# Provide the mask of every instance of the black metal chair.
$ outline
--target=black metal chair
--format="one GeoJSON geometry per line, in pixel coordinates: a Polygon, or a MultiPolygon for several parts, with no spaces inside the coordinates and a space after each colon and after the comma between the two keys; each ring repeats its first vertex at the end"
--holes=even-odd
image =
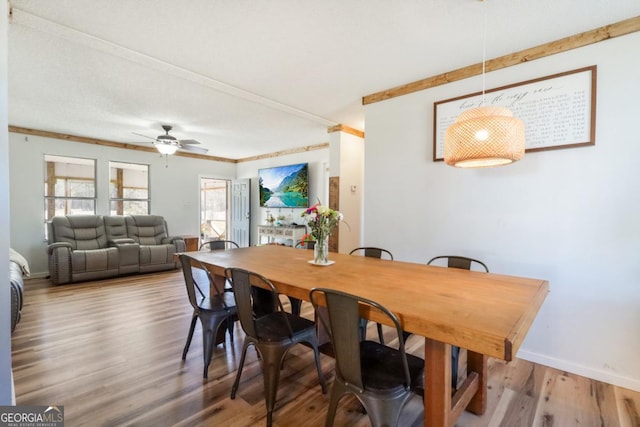
{"type": "Polygon", "coordinates": [[[267,410],[267,426],[271,426],[276,398],[280,371],[287,351],[296,344],[304,342],[310,344],[314,351],[315,361],[322,392],[326,393],[326,386],[320,365],[320,360],[315,325],[313,321],[286,312],[272,283],[266,278],[258,274],[243,269],[231,268],[225,271],[226,277],[230,279],[235,297],[238,315],[242,327],[246,335],[244,342],[242,354],[236,377],[231,392],[231,399],[234,399],[239,385],[248,347],[253,344],[258,353],[263,373],[265,402],[267,410]],[[261,291],[261,295],[268,291],[272,296],[269,300],[272,304],[271,310],[263,310],[260,314],[256,313],[255,303],[257,298],[256,289],[261,291]]]}
{"type": "Polygon", "coordinates": [[[456,268],[470,270],[474,267],[477,267],[485,272],[489,272],[488,268],[483,262],[475,259],[462,256],[448,255],[443,256],[437,256],[431,259],[426,263],[433,266],[435,261],[440,260],[446,261],[447,267],[452,268],[456,268]]]}
{"type": "MultiPolygon", "coordinates": [[[[420,358],[405,353],[402,331],[398,318],[390,311],[374,301],[336,290],[321,288],[315,288],[310,291],[310,299],[315,308],[325,305],[328,310],[329,325],[324,325],[330,332],[331,340],[334,350],[336,370],[325,427],[332,427],[340,398],[347,394],[354,394],[364,407],[373,427],[382,426],[397,426],[402,409],[415,391],[423,387],[424,361],[420,358]],[[399,348],[395,349],[376,342],[360,339],[360,310],[361,306],[380,312],[389,318],[398,336],[399,348]]],[[[326,323],[322,316],[319,321],[326,323]]]]}
{"type": "Polygon", "coordinates": [[[213,250],[230,249],[239,248],[239,245],[235,242],[231,240],[221,240],[216,239],[201,243],[199,250],[200,251],[204,250],[202,249],[213,250]]]}
{"type": "MultiPolygon", "coordinates": [[[[374,247],[361,247],[353,249],[350,253],[350,255],[358,254],[362,254],[367,257],[377,258],[382,259],[387,259],[394,260],[393,256],[390,251],[382,248],[374,247]]],[[[361,334],[363,341],[366,337],[366,328],[368,323],[366,319],[361,319],[361,334]]],[[[380,343],[384,344],[384,341],[382,327],[378,322],[377,327],[378,335],[380,343]]]]}
{"type": "Polygon", "coordinates": [[[353,249],[350,253],[350,255],[357,254],[363,254],[364,256],[378,258],[383,259],[387,258],[393,260],[393,256],[390,251],[382,248],[374,247],[361,247],[353,249]]]}
{"type": "MultiPolygon", "coordinates": [[[[210,364],[217,334],[219,327],[226,322],[230,322],[236,313],[236,305],[232,294],[217,289],[207,269],[196,260],[182,253],[180,259],[189,301],[194,310],[187,340],[183,351],[182,360],[186,359],[198,317],[201,322],[203,338],[204,378],[208,378],[208,368],[210,364]],[[197,270],[206,272],[205,276],[209,279],[206,284],[213,290],[213,294],[207,297],[198,284],[194,279],[193,264],[199,265],[197,270]]],[[[233,342],[233,330],[229,328],[230,334],[230,341],[233,342]]]]}
{"type": "MultiPolygon", "coordinates": [[[[202,243],[199,248],[199,252],[205,249],[210,251],[217,250],[222,250],[239,248],[239,246],[236,242],[229,240],[223,240],[215,239],[202,243]]],[[[206,283],[213,283],[213,279],[207,269],[203,267],[191,271],[195,282],[206,283]]],[[[235,319],[230,319],[226,322],[231,339],[233,340],[234,331],[233,330],[235,319]]],[[[194,313],[189,333],[189,337],[192,337],[197,321],[197,314],[194,313]]],[[[183,359],[185,359],[189,348],[191,339],[189,339],[183,353],[183,359]]],[[[196,287],[203,298],[208,295],[200,287],[196,287]]],[[[231,284],[225,283],[225,292],[232,292],[230,285],[231,284]]]]}
{"type": "MultiPolygon", "coordinates": [[[[475,267],[488,273],[489,271],[488,267],[481,261],[471,258],[462,256],[450,255],[446,255],[444,256],[437,256],[431,259],[426,263],[429,265],[434,265],[433,263],[439,260],[446,261],[446,266],[449,268],[455,268],[469,270],[475,267]]],[[[451,363],[452,369],[451,380],[453,389],[457,388],[458,376],[458,365],[459,361],[460,347],[456,346],[451,346],[451,363]]]]}

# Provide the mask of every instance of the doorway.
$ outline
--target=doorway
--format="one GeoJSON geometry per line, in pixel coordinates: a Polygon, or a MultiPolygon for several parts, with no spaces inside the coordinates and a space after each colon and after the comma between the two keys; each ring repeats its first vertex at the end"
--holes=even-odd
{"type": "Polygon", "coordinates": [[[201,242],[217,239],[226,239],[229,234],[228,206],[229,196],[229,185],[230,181],[219,179],[200,177],[200,236],[201,242]]]}

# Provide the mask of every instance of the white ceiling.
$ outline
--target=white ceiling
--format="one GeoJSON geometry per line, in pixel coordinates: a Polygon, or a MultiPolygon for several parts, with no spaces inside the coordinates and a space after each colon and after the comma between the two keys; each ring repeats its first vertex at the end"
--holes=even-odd
{"type": "Polygon", "coordinates": [[[9,125],[120,142],[150,144],[134,132],[154,137],[162,133],[160,124],[174,124],[176,138],[199,140],[212,156],[238,159],[328,142],[326,128],[338,123],[366,131],[361,97],[366,95],[482,61],[483,31],[486,27],[487,60],[640,15],[640,0],[489,0],[483,3],[476,0],[184,0],[9,0],[14,13],[9,25],[9,125]]]}

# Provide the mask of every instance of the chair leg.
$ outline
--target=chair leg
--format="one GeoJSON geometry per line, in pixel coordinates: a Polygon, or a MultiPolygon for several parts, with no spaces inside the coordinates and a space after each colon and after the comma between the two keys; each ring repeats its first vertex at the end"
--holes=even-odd
{"type": "MultiPolygon", "coordinates": [[[[366,340],[366,331],[368,323],[368,320],[366,319],[361,318],[360,321],[359,325],[360,337],[360,341],[362,341],[366,340]]],[[[379,341],[382,344],[384,344],[384,341],[382,329],[382,325],[378,323],[377,324],[377,329],[379,341]]]]}
{"type": "Polygon", "coordinates": [[[215,340],[210,331],[205,330],[203,325],[202,338],[203,353],[202,355],[204,359],[204,371],[202,375],[203,378],[209,378],[209,365],[211,362],[211,356],[213,353],[213,343],[215,340]]]}
{"type": "Polygon", "coordinates": [[[235,380],[232,388],[230,398],[235,399],[236,392],[238,388],[243,368],[245,361],[247,349],[251,342],[245,338],[243,349],[235,380]]]}
{"type": "Polygon", "coordinates": [[[277,345],[259,345],[260,353],[263,355],[262,364],[264,387],[265,402],[267,410],[267,426],[270,427],[272,424],[272,416],[275,405],[277,394],[277,390],[279,379],[281,362],[288,348],[277,345]]]}
{"type": "Polygon", "coordinates": [[[203,378],[208,379],[208,368],[212,358],[213,350],[215,346],[216,337],[218,330],[225,318],[216,316],[206,317],[200,314],[199,319],[200,317],[203,334],[203,353],[204,365],[203,378]]]}
{"type": "Polygon", "coordinates": [[[198,318],[198,314],[194,311],[192,318],[190,327],[186,343],[184,349],[183,348],[182,360],[185,360],[190,346],[195,328],[196,323],[198,318]]]}
{"type": "Polygon", "coordinates": [[[330,401],[329,406],[327,412],[327,417],[325,423],[325,427],[332,427],[334,422],[335,417],[339,401],[348,391],[345,386],[336,379],[333,384],[331,392],[330,401]]]}
{"type": "Polygon", "coordinates": [[[456,346],[451,346],[451,378],[452,390],[456,390],[457,386],[458,378],[458,369],[459,359],[460,347],[456,346]]]}
{"type": "Polygon", "coordinates": [[[309,342],[314,350],[315,362],[319,380],[321,387],[322,393],[325,394],[327,390],[326,383],[323,373],[321,369],[320,360],[320,355],[317,340],[310,340],[309,342]]]}
{"type": "Polygon", "coordinates": [[[363,318],[360,318],[359,325],[359,335],[360,341],[362,341],[366,340],[366,331],[368,320],[363,318]]]}
{"type": "Polygon", "coordinates": [[[382,329],[382,325],[379,323],[377,323],[377,328],[379,340],[380,344],[384,344],[384,341],[382,329]]]}
{"type": "Polygon", "coordinates": [[[233,315],[226,318],[226,323],[230,338],[230,342],[233,343],[234,341],[234,328],[236,315],[233,315]]]}
{"type": "Polygon", "coordinates": [[[204,365],[203,378],[208,379],[208,368],[212,357],[214,341],[215,341],[214,333],[203,322],[202,326],[203,340],[203,353],[204,365]]]}

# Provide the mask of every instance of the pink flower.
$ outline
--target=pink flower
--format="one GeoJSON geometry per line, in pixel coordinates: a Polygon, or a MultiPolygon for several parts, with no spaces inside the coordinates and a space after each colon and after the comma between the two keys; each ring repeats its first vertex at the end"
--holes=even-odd
{"type": "Polygon", "coordinates": [[[312,213],[313,212],[317,211],[317,209],[320,204],[320,202],[317,203],[309,208],[305,211],[307,215],[312,213]]]}

